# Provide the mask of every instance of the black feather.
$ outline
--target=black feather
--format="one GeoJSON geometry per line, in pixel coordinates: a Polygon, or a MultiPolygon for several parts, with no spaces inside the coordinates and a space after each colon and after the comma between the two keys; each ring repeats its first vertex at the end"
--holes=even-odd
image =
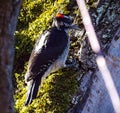
{"type": "MultiPolygon", "coordinates": [[[[47,42],[41,47],[38,53],[35,53],[35,49],[37,46],[37,44],[35,44],[35,46],[30,57],[29,63],[28,65],[30,78],[33,78],[31,77],[35,78],[35,75],[36,77],[39,73],[39,77],[40,76],[42,77],[44,73],[43,72],[47,71],[47,70],[52,63],[59,58],[65,49],[67,45],[68,41],[68,36],[64,30],[58,30],[57,28],[53,28],[49,30],[50,34],[44,38],[47,38],[47,42]],[[46,65],[46,67],[42,67],[44,66],[46,65]]],[[[26,77],[29,79],[29,76],[26,77]]],[[[37,42],[38,44],[39,39],[37,42]]]]}
{"type": "Polygon", "coordinates": [[[35,99],[36,98],[39,87],[40,83],[41,83],[41,79],[37,77],[38,78],[34,79],[33,80],[29,86],[28,87],[27,95],[25,103],[25,106],[27,106],[27,105],[32,103],[33,99],[35,99]]]}
{"type": "Polygon", "coordinates": [[[37,46],[38,46],[40,39],[40,37],[36,43],[29,60],[28,69],[28,70],[25,76],[26,76],[26,80],[29,84],[31,81],[31,83],[27,92],[27,98],[25,104],[26,105],[30,104],[32,101],[32,100],[36,98],[39,87],[41,83],[41,79],[47,70],[49,69],[50,65],[61,56],[67,46],[68,42],[68,37],[67,33],[63,30],[59,30],[55,27],[54,27],[49,30],[50,31],[45,32],[42,36],[45,36],[43,47],[42,45],[40,49],[39,47],[39,51],[35,51],[37,46]],[[48,32],[49,32],[47,36],[46,33],[48,32]]]}

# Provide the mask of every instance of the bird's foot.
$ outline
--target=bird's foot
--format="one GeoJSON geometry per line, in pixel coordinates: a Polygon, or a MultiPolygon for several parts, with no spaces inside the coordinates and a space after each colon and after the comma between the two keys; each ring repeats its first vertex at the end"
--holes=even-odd
{"type": "Polygon", "coordinates": [[[66,67],[71,68],[71,67],[76,68],[76,60],[74,58],[70,63],[66,64],[66,67]]]}

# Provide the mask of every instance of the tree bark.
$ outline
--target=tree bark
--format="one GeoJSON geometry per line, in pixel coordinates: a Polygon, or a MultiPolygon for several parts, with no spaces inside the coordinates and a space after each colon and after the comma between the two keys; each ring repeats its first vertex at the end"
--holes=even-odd
{"type": "MultiPolygon", "coordinates": [[[[108,67],[112,75],[113,80],[116,87],[119,95],[120,95],[120,50],[119,52],[120,46],[120,18],[119,13],[120,9],[119,4],[120,6],[120,0],[100,0],[98,7],[95,9],[92,8],[90,11],[90,14],[98,37],[107,62],[108,67]]],[[[90,53],[87,57],[86,54],[87,52],[91,50],[85,50],[89,48],[88,45],[89,47],[88,41],[86,45],[83,49],[83,50],[80,61],[87,67],[89,67],[81,79],[80,86],[78,89],[76,96],[74,99],[75,100],[76,98],[76,102],[72,103],[74,104],[72,108],[69,111],[69,113],[115,113],[113,106],[104,82],[102,78],[101,74],[96,65],[97,64],[93,64],[89,63],[90,61],[94,63],[95,57],[90,57],[91,55],[90,53]],[[83,62],[82,61],[83,58],[87,58],[84,60],[87,62],[86,64],[83,62]]]]}
{"type": "Polygon", "coordinates": [[[21,3],[21,0],[0,0],[0,112],[3,113],[14,113],[14,109],[13,104],[14,106],[13,95],[12,78],[13,58],[14,60],[14,32],[16,27],[17,19],[18,16],[21,3]]]}

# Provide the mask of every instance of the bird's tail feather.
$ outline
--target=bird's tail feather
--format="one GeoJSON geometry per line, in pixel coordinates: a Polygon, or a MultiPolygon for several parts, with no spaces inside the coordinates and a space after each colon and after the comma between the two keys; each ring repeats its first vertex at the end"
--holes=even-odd
{"type": "Polygon", "coordinates": [[[32,83],[31,83],[29,88],[27,92],[27,97],[25,102],[25,106],[27,106],[27,105],[32,103],[33,99],[35,99],[37,95],[40,83],[40,80],[39,79],[35,79],[35,81],[34,79],[32,83]]]}

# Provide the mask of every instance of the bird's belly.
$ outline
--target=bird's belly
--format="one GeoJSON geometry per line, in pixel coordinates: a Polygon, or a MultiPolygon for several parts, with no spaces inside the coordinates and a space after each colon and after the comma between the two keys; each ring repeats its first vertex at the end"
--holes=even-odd
{"type": "Polygon", "coordinates": [[[54,72],[66,66],[66,64],[65,63],[68,55],[70,43],[70,40],[68,40],[68,43],[66,48],[63,52],[61,56],[50,66],[44,75],[43,74],[42,81],[45,79],[43,78],[45,78],[52,72],[54,72]]]}
{"type": "Polygon", "coordinates": [[[54,63],[52,67],[52,72],[59,70],[61,68],[65,67],[67,65],[65,63],[68,55],[70,44],[70,40],[68,40],[68,43],[66,48],[63,52],[61,56],[59,56],[59,57],[54,63]]]}

